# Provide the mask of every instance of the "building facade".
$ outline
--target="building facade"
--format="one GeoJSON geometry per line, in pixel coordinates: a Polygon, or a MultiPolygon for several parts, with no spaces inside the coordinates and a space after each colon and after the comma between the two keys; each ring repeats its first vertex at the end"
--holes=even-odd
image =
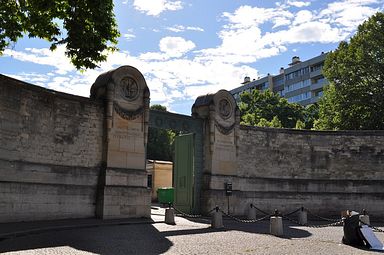
{"type": "Polygon", "coordinates": [[[292,63],[290,63],[288,68],[281,67],[278,75],[273,75],[269,74],[266,76],[256,80],[255,79],[251,81],[249,77],[245,77],[244,81],[241,86],[230,91],[231,94],[235,97],[236,101],[240,101],[240,94],[246,91],[250,92],[256,89],[262,91],[269,89],[269,90],[274,92],[285,98],[292,103],[297,103],[305,106],[317,102],[323,94],[323,87],[329,83],[324,77],[322,73],[322,69],[327,52],[322,54],[311,59],[301,62],[298,56],[292,57],[292,63]]]}

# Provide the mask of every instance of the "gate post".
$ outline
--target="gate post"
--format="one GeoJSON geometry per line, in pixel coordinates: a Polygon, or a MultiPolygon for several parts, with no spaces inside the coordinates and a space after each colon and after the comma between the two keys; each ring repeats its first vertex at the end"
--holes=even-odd
{"type": "Polygon", "coordinates": [[[192,108],[192,115],[196,118],[202,119],[204,123],[203,133],[204,149],[204,172],[201,199],[201,207],[203,213],[207,213],[214,205],[219,205],[223,208],[230,208],[234,214],[241,212],[232,210],[240,209],[238,196],[240,191],[239,182],[237,176],[237,159],[240,113],[235,100],[231,94],[225,90],[221,90],[216,93],[198,97],[195,102],[192,108]],[[232,192],[226,192],[226,187],[232,187],[232,192]],[[232,196],[229,200],[227,196],[232,196]]]}
{"type": "Polygon", "coordinates": [[[97,198],[96,213],[98,217],[103,218],[150,217],[150,191],[147,187],[146,156],[146,147],[148,130],[149,96],[149,90],[143,76],[136,68],[129,66],[123,66],[116,69],[100,75],[91,88],[91,98],[104,102],[105,109],[105,113],[103,141],[103,157],[104,165],[100,172],[97,198]]]}

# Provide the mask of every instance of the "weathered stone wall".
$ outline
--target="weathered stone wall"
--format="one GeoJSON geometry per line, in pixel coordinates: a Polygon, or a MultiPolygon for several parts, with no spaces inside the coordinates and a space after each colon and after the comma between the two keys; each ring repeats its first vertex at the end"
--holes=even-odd
{"type": "Polygon", "coordinates": [[[81,217],[95,217],[96,191],[102,158],[103,116],[103,105],[89,99],[57,92],[35,86],[4,76],[0,74],[0,222],[10,221],[81,217]]]}
{"type": "Polygon", "coordinates": [[[216,199],[223,208],[227,208],[227,202],[223,190],[223,183],[229,180],[233,182],[234,193],[230,200],[230,212],[237,214],[245,214],[250,203],[271,213],[275,208],[287,213],[303,205],[319,215],[340,215],[340,211],[347,209],[361,211],[364,207],[372,215],[381,217],[384,209],[384,131],[354,131],[324,132],[248,127],[242,126],[239,133],[239,144],[237,160],[238,164],[237,174],[233,176],[223,175],[210,176],[209,195],[212,204],[216,199]]]}
{"type": "MultiPolygon", "coordinates": [[[[148,217],[150,213],[150,192],[146,186],[145,151],[148,123],[149,90],[140,72],[132,67],[125,66],[100,76],[99,82],[94,83],[93,100],[57,92],[28,84],[0,75],[0,222],[98,216],[103,218],[148,217]]],[[[303,205],[319,215],[337,215],[344,209],[359,210],[365,208],[373,216],[381,216],[384,209],[384,131],[361,131],[323,132],[262,128],[238,126],[239,114],[233,99],[223,90],[216,94],[197,98],[194,108],[195,115],[206,123],[203,133],[204,169],[195,185],[201,189],[201,212],[207,212],[217,205],[227,210],[228,202],[223,185],[228,182],[232,183],[233,194],[229,199],[229,210],[231,214],[245,214],[250,203],[270,212],[276,208],[286,213],[303,205]]]]}

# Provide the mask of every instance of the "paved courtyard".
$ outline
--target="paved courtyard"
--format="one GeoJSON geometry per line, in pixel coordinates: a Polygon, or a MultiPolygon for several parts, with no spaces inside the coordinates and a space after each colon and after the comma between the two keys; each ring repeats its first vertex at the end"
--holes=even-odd
{"type": "MultiPolygon", "coordinates": [[[[129,254],[328,254],[378,254],[378,252],[355,248],[341,244],[343,233],[342,227],[309,228],[296,226],[285,221],[283,238],[269,235],[269,220],[256,223],[239,223],[229,220],[224,221],[225,229],[221,230],[211,229],[209,219],[189,220],[176,216],[176,225],[168,225],[163,222],[164,218],[162,209],[152,210],[152,223],[141,221],[122,222],[116,221],[108,225],[85,224],[81,227],[60,228],[47,230],[22,233],[22,224],[15,224],[18,228],[18,236],[6,238],[0,241],[0,252],[8,254],[129,254]]],[[[384,242],[384,233],[376,233],[380,240],[384,242]]]]}

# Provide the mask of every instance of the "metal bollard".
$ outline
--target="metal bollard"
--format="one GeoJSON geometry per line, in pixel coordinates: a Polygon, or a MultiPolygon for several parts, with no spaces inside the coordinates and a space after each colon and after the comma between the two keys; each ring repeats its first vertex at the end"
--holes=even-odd
{"type": "Polygon", "coordinates": [[[283,225],[282,218],[283,217],[279,216],[278,210],[275,210],[275,215],[270,217],[270,234],[274,235],[275,236],[282,236],[283,234],[283,225]]]}
{"type": "Polygon", "coordinates": [[[368,225],[370,225],[370,220],[369,216],[366,211],[367,210],[363,209],[362,214],[363,215],[359,215],[360,225],[362,225],[362,223],[368,225]]]}
{"type": "Polygon", "coordinates": [[[217,205],[213,213],[213,219],[212,217],[211,227],[214,228],[222,228],[224,227],[223,222],[222,216],[222,212],[220,211],[218,206],[217,205]]]}
{"type": "Polygon", "coordinates": [[[304,207],[301,207],[301,211],[300,209],[299,214],[298,221],[300,225],[306,225],[307,223],[307,212],[304,207]]]}
{"type": "Polygon", "coordinates": [[[167,208],[165,212],[165,223],[171,225],[175,225],[175,219],[174,212],[174,208],[167,208]]]}
{"type": "Polygon", "coordinates": [[[251,220],[256,220],[256,209],[251,202],[250,207],[248,211],[248,219],[251,220]]]}

